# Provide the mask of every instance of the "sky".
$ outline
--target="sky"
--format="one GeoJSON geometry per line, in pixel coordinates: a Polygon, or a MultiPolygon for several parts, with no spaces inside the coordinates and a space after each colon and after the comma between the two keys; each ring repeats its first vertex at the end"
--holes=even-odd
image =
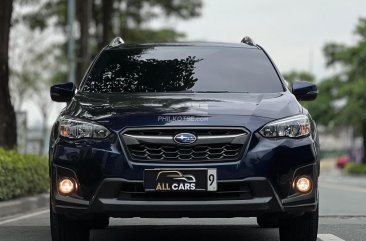
{"type": "MultiPolygon", "coordinates": [[[[304,70],[312,72],[319,80],[336,71],[331,69],[326,69],[322,49],[325,43],[332,42],[337,42],[351,44],[357,41],[356,37],[352,34],[359,18],[366,17],[366,0],[360,0],[254,0],[250,1],[242,0],[203,0],[204,5],[201,17],[187,21],[169,21],[163,25],[174,27],[185,33],[188,41],[201,40],[207,41],[238,42],[247,34],[258,44],[264,47],[279,68],[282,73],[293,70],[304,70]]],[[[158,20],[154,25],[161,25],[158,20]]]]}
{"type": "MultiPolygon", "coordinates": [[[[202,41],[239,42],[245,36],[250,36],[257,43],[266,49],[282,73],[294,70],[303,70],[312,72],[318,80],[324,78],[337,70],[326,68],[322,50],[325,43],[332,42],[351,44],[358,40],[352,33],[360,17],[366,17],[366,0],[308,0],[304,1],[292,0],[203,0],[204,5],[201,17],[186,21],[175,19],[159,19],[149,24],[153,27],[172,27],[186,34],[186,41],[202,41]]],[[[35,107],[30,104],[25,106],[32,114],[28,115],[29,126],[40,124],[40,119],[35,107]]],[[[53,123],[60,109],[64,104],[53,104],[49,125],[53,123]]]]}

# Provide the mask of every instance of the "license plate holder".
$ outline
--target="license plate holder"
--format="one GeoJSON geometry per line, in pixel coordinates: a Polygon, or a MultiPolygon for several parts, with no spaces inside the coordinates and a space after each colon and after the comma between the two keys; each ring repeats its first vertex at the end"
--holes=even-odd
{"type": "Polygon", "coordinates": [[[217,191],[217,169],[146,169],[144,172],[144,187],[146,192],[212,192],[217,191]]]}

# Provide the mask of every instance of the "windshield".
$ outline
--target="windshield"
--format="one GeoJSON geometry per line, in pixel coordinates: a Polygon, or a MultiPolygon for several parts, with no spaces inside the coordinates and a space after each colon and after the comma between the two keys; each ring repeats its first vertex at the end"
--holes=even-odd
{"type": "Polygon", "coordinates": [[[80,89],[83,92],[106,93],[157,92],[176,92],[180,91],[195,92],[239,92],[262,93],[280,92],[284,90],[281,82],[274,68],[266,55],[260,50],[253,48],[215,47],[177,46],[149,46],[108,50],[104,51],[98,59],[88,74],[80,89]]]}

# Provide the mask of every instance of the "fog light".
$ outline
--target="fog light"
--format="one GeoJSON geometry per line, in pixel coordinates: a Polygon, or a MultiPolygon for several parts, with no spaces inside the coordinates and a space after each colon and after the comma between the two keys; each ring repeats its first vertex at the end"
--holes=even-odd
{"type": "Polygon", "coordinates": [[[297,178],[294,184],[294,188],[296,188],[296,190],[302,193],[307,193],[311,191],[312,189],[312,182],[310,178],[306,177],[300,177],[298,178],[297,178]]]}
{"type": "Polygon", "coordinates": [[[69,195],[75,191],[76,191],[77,187],[77,185],[75,181],[71,179],[67,178],[64,178],[60,180],[58,185],[58,189],[60,193],[65,195],[69,195]]]}

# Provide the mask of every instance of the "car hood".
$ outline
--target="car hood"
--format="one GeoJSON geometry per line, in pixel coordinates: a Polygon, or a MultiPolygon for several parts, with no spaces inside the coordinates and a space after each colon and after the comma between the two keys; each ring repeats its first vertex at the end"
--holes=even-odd
{"type": "MultiPolygon", "coordinates": [[[[194,118],[203,117],[212,118],[217,120],[230,119],[230,116],[255,117],[261,118],[267,120],[263,122],[271,120],[298,114],[302,112],[302,108],[291,93],[287,91],[282,93],[266,93],[262,94],[252,93],[165,93],[127,94],[107,94],[81,93],[77,94],[61,114],[78,118],[87,119],[99,122],[105,122],[113,117],[123,121],[134,119],[136,121],[141,117],[146,119],[147,116],[160,116],[161,121],[170,123],[179,119],[182,125],[181,115],[187,118],[194,118]]],[[[154,125],[157,123],[144,123],[144,125],[154,125]]]]}

